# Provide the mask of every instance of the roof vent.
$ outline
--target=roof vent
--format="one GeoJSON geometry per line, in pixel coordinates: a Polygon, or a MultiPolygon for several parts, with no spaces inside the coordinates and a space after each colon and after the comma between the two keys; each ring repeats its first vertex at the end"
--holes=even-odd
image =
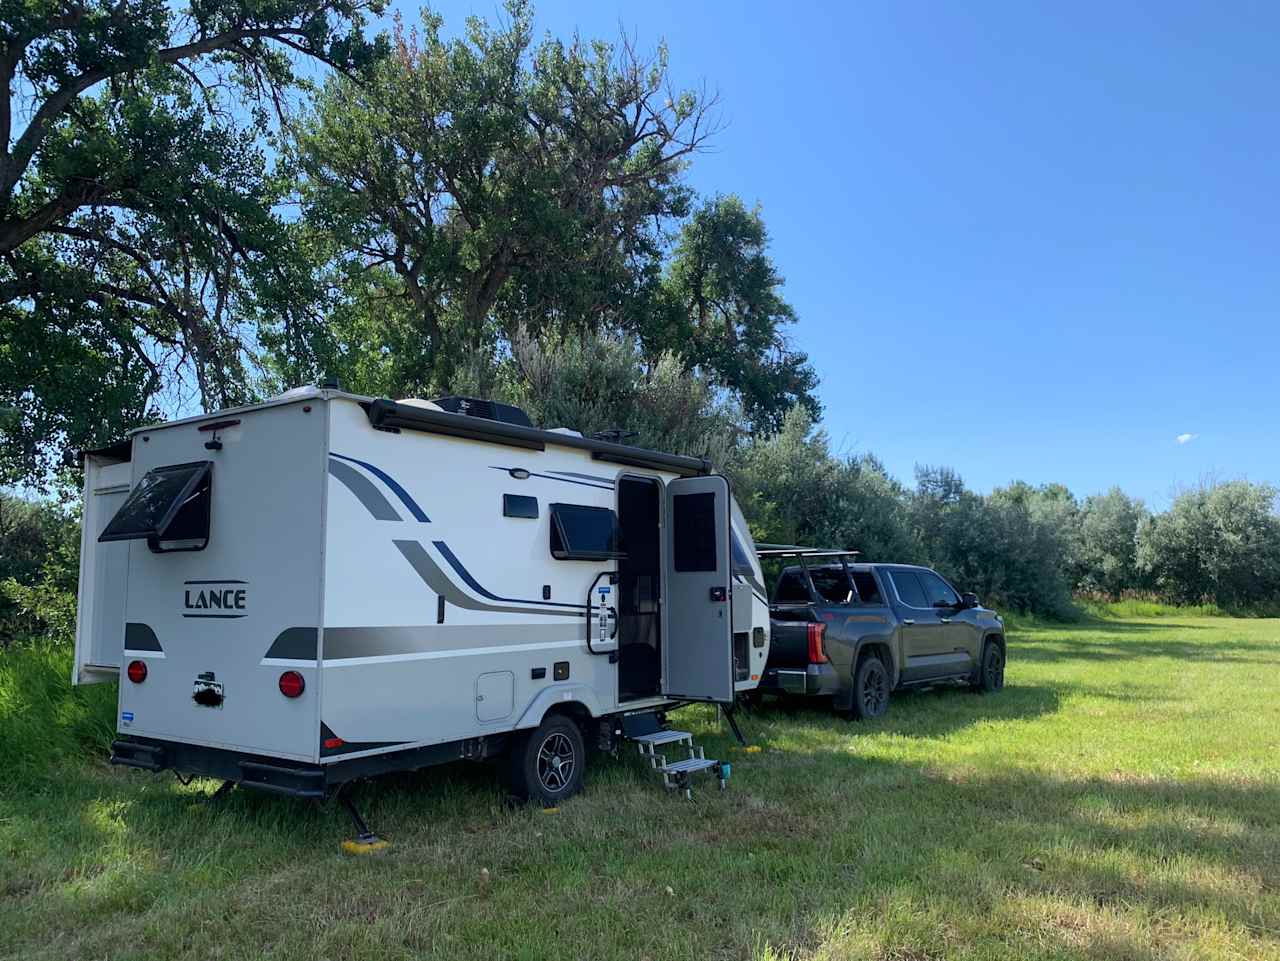
{"type": "Polygon", "coordinates": [[[433,403],[443,411],[532,428],[532,422],[526,413],[517,407],[488,400],[455,396],[448,396],[434,399],[433,403]]]}

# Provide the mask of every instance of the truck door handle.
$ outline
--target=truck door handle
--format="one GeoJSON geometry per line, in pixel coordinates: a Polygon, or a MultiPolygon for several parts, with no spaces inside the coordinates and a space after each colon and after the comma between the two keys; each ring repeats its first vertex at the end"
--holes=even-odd
{"type": "Polygon", "coordinates": [[[914,619],[908,618],[904,619],[902,623],[906,625],[913,625],[917,622],[914,619]]]}
{"type": "Polygon", "coordinates": [[[940,618],[940,623],[947,624],[951,623],[951,618],[945,617],[940,618]]]}

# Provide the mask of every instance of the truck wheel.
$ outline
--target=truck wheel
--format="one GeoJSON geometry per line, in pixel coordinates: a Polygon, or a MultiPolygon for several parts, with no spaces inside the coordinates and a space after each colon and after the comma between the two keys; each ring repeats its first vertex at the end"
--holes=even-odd
{"type": "Polygon", "coordinates": [[[857,719],[873,719],[884,715],[888,709],[890,694],[890,683],[888,673],[878,656],[870,655],[862,660],[855,671],[853,682],[853,700],[851,716],[857,719]]]}
{"type": "Polygon", "coordinates": [[[553,714],[546,717],[534,731],[520,735],[513,745],[511,753],[511,785],[513,794],[522,799],[536,801],[546,806],[553,805],[581,791],[586,757],[584,741],[578,726],[568,717],[553,714]]]}
{"type": "Polygon", "coordinates": [[[982,659],[979,666],[977,678],[973,685],[974,690],[986,693],[994,693],[1002,689],[1004,685],[1005,660],[1003,651],[1000,645],[993,641],[988,641],[983,648],[982,659]]]}

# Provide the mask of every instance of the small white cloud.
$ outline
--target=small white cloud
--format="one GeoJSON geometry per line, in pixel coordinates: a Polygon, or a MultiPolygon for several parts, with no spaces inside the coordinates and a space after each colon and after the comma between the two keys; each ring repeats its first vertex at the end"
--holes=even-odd
{"type": "Polygon", "coordinates": [[[1198,438],[1200,435],[1196,433],[1182,433],[1175,438],[1177,444],[1184,445],[1198,438]]]}

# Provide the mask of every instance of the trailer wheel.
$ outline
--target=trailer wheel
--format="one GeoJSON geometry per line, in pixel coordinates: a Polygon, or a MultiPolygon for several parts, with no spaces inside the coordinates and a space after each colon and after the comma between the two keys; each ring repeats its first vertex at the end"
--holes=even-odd
{"type": "Polygon", "coordinates": [[[513,746],[511,756],[511,773],[512,791],[518,797],[548,805],[553,805],[579,792],[582,786],[586,755],[583,737],[576,723],[564,715],[553,714],[546,717],[534,731],[521,735],[513,746]]]}
{"type": "Polygon", "coordinates": [[[888,674],[880,658],[872,654],[868,654],[859,663],[853,677],[853,692],[851,716],[857,719],[868,719],[877,718],[884,715],[888,709],[890,696],[890,683],[888,674]]]}

